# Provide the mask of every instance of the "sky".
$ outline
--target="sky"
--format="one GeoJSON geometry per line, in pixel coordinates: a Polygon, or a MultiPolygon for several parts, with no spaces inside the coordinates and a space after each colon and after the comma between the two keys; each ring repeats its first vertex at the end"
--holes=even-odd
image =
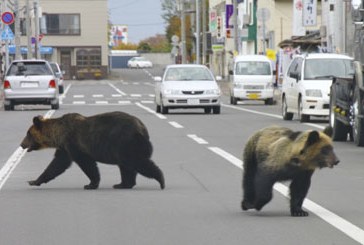
{"type": "Polygon", "coordinates": [[[162,15],[161,4],[161,0],[108,0],[108,4],[110,20],[112,24],[119,25],[128,25],[128,42],[137,44],[142,40],[149,37],[154,36],[157,34],[165,34],[165,22],[161,16],[162,15]]]}

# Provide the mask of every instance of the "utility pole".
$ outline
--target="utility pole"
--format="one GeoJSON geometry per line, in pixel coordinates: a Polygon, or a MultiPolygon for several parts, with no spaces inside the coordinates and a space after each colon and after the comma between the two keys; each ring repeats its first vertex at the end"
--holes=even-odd
{"type": "Polygon", "coordinates": [[[196,64],[200,64],[200,7],[199,0],[196,0],[196,64]]]}
{"type": "Polygon", "coordinates": [[[233,2],[233,23],[234,47],[234,51],[238,52],[239,50],[239,43],[238,26],[238,11],[237,0],[232,0],[233,2]]]}
{"type": "Polygon", "coordinates": [[[15,59],[21,59],[21,51],[20,34],[21,36],[20,27],[20,13],[19,4],[19,0],[15,0],[15,21],[14,25],[15,47],[15,59]]]}
{"type": "Polygon", "coordinates": [[[32,51],[31,38],[32,34],[31,30],[30,15],[30,5],[29,0],[26,0],[26,25],[27,43],[27,59],[31,59],[32,57],[32,51]]]}
{"type": "Polygon", "coordinates": [[[201,0],[203,1],[202,4],[202,64],[206,64],[206,52],[207,48],[206,35],[206,0],[201,0]]]}
{"type": "Polygon", "coordinates": [[[35,27],[35,57],[36,59],[40,59],[41,58],[40,53],[39,36],[40,31],[39,30],[39,4],[38,0],[35,0],[34,3],[34,9],[35,27]]]}
{"type": "Polygon", "coordinates": [[[186,32],[186,28],[185,21],[186,23],[185,16],[185,4],[184,0],[180,0],[181,10],[181,35],[182,53],[182,64],[186,64],[186,32]]]}

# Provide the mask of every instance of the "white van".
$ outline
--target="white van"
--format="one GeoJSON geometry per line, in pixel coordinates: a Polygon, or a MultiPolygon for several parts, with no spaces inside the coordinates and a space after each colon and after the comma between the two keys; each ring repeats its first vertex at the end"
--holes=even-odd
{"type": "Polygon", "coordinates": [[[266,105],[270,105],[274,103],[273,97],[274,95],[273,87],[274,79],[271,62],[266,56],[262,55],[240,55],[235,57],[233,65],[232,70],[229,71],[230,79],[230,104],[236,105],[238,100],[263,100],[266,105]]]}

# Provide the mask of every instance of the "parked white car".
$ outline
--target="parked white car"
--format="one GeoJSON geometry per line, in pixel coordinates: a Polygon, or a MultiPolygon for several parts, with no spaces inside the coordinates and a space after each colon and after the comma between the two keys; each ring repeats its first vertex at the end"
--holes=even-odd
{"type": "MultiPolygon", "coordinates": [[[[221,91],[212,73],[205,65],[195,65],[191,64],[189,65],[170,65],[166,67],[163,77],[155,77],[156,84],[155,85],[155,95],[156,111],[164,114],[168,113],[170,109],[185,108],[202,108],[206,114],[209,113],[220,114],[220,107],[221,109],[220,101],[221,91]]],[[[216,79],[221,79],[219,76],[216,79]]]]}
{"type": "Polygon", "coordinates": [[[59,96],[57,80],[48,62],[44,60],[15,60],[10,65],[5,74],[3,85],[4,91],[4,110],[14,110],[14,106],[20,104],[44,104],[51,105],[52,109],[59,109],[59,96]]]}
{"type": "Polygon", "coordinates": [[[330,97],[329,95],[333,77],[347,77],[353,74],[353,60],[351,57],[344,55],[328,53],[315,53],[295,56],[291,62],[283,79],[282,86],[282,116],[284,120],[292,120],[294,113],[297,113],[298,117],[301,122],[307,122],[310,120],[310,116],[329,116],[329,105],[330,97]]]}
{"type": "Polygon", "coordinates": [[[127,66],[130,68],[149,68],[153,67],[153,66],[152,62],[148,60],[144,57],[133,57],[127,62],[127,66]]]}
{"type": "Polygon", "coordinates": [[[52,69],[54,73],[57,80],[58,87],[59,89],[59,93],[62,94],[63,94],[64,90],[64,76],[63,78],[64,71],[61,70],[59,64],[55,62],[49,62],[52,69]]]}

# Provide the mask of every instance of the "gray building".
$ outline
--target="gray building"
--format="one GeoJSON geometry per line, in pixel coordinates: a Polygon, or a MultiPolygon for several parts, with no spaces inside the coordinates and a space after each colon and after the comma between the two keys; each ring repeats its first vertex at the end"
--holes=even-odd
{"type": "MultiPolygon", "coordinates": [[[[108,0],[19,0],[19,23],[21,35],[20,42],[22,58],[31,58],[35,57],[35,51],[39,49],[41,58],[59,63],[63,71],[65,71],[65,79],[102,78],[107,75],[108,59],[108,0]],[[39,4],[39,28],[36,27],[34,5],[39,4]],[[35,36],[39,36],[39,45],[34,45],[35,36]],[[28,18],[26,8],[28,2],[30,9],[28,18]],[[28,52],[29,43],[32,43],[32,52],[28,52]],[[31,29],[27,23],[27,19],[30,19],[31,29]],[[37,29],[39,30],[39,34],[35,34],[37,29]],[[27,29],[30,31],[27,37],[27,29]],[[28,57],[30,53],[32,57],[28,57]]],[[[15,46],[10,45],[9,50],[11,57],[15,57],[15,46]]]]}

